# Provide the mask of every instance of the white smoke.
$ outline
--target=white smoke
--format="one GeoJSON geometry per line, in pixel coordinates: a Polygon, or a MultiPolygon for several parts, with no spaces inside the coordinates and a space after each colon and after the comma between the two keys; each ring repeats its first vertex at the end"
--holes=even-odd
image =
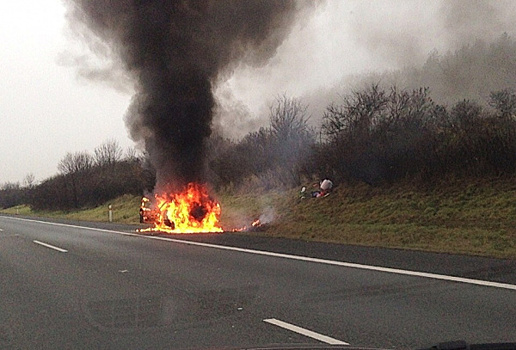
{"type": "Polygon", "coordinates": [[[312,121],[317,122],[325,107],[335,100],[363,74],[421,66],[433,50],[443,53],[455,50],[466,44],[481,40],[488,42],[495,40],[505,32],[512,36],[516,36],[516,1],[508,0],[379,0],[375,1],[349,0],[327,0],[310,13],[299,17],[289,37],[277,50],[276,56],[264,67],[254,68],[243,65],[236,67],[231,78],[219,85],[218,101],[222,106],[218,117],[226,135],[239,136],[268,124],[268,108],[276,96],[286,93],[289,97],[299,97],[310,104],[310,113],[314,116],[312,121]],[[228,100],[230,94],[234,99],[228,100]]]}

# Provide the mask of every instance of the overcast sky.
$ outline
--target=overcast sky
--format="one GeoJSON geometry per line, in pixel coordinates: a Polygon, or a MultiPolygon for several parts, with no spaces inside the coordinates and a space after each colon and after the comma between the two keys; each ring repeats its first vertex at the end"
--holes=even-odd
{"type": "Polygon", "coordinates": [[[65,35],[64,7],[59,0],[18,0],[0,2],[0,42],[2,46],[0,57],[0,118],[1,122],[0,133],[0,184],[9,181],[22,181],[30,172],[40,181],[57,173],[57,165],[66,153],[85,150],[90,151],[107,139],[115,139],[125,148],[133,144],[128,138],[123,121],[123,114],[130,100],[130,95],[120,93],[110,88],[78,80],[73,67],[68,67],[58,64],[59,55],[70,45],[71,39],[65,35]]]}
{"type": "MultiPolygon", "coordinates": [[[[22,181],[30,172],[40,181],[57,173],[57,165],[67,152],[92,151],[104,141],[114,139],[125,149],[133,146],[124,124],[124,115],[131,98],[131,87],[114,89],[110,84],[99,84],[77,76],[77,68],[70,64],[70,57],[87,50],[67,29],[64,6],[60,0],[15,0],[0,2],[0,41],[3,45],[0,56],[0,145],[0,183],[22,181]]],[[[292,96],[300,96],[314,90],[322,89],[338,82],[345,75],[422,63],[431,49],[447,50],[466,39],[479,38],[489,40],[489,35],[496,37],[505,31],[512,34],[516,2],[511,0],[490,2],[490,7],[481,1],[453,1],[454,4],[475,4],[473,11],[457,12],[457,6],[446,6],[444,1],[359,1],[331,0],[318,8],[311,17],[300,20],[268,65],[260,68],[239,67],[231,79],[220,87],[217,94],[227,109],[236,105],[248,111],[250,119],[262,120],[268,103],[277,95],[284,92],[292,96]],[[469,23],[465,27],[456,24],[469,23]]],[[[221,117],[226,136],[231,136],[233,122],[229,123],[221,117]]]]}

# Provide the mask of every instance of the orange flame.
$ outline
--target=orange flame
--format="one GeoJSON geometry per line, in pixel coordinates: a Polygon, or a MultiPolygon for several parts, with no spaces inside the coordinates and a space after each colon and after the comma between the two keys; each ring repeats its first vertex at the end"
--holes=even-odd
{"type": "Polygon", "coordinates": [[[154,222],[154,227],[139,231],[144,232],[188,233],[215,232],[224,232],[219,223],[219,219],[221,211],[220,205],[217,202],[210,198],[205,187],[199,184],[189,183],[184,192],[176,194],[171,194],[155,195],[156,203],[158,208],[154,222]]]}
{"type": "Polygon", "coordinates": [[[235,228],[230,231],[234,232],[241,232],[248,231],[254,228],[256,228],[262,226],[261,220],[257,219],[252,222],[250,227],[249,227],[246,225],[242,227],[238,228],[235,228]]]}

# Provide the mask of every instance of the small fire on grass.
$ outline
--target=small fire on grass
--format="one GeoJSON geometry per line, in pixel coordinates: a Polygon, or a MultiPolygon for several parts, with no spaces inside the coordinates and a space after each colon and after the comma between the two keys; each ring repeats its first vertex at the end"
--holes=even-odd
{"type": "Polygon", "coordinates": [[[250,226],[245,226],[231,230],[233,232],[241,232],[254,231],[263,226],[260,220],[261,219],[257,219],[253,221],[250,226]]]}
{"type": "Polygon", "coordinates": [[[202,185],[193,183],[189,183],[183,192],[175,194],[155,194],[154,200],[143,198],[140,213],[141,222],[146,222],[154,225],[147,229],[137,230],[141,232],[178,233],[201,233],[224,232],[219,224],[219,220],[221,211],[220,205],[208,195],[206,187],[202,185]]]}

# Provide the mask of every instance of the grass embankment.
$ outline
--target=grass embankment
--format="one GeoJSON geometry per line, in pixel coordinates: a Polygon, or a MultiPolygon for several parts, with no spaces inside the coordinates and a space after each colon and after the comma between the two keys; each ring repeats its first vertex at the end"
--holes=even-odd
{"type": "MultiPolygon", "coordinates": [[[[502,258],[516,258],[516,179],[498,179],[484,180],[457,180],[434,186],[425,187],[408,183],[394,186],[373,187],[363,184],[349,186],[339,185],[329,197],[317,199],[299,199],[299,192],[295,190],[279,193],[268,193],[260,195],[240,195],[220,194],[219,198],[222,208],[221,225],[226,229],[241,227],[260,217],[273,220],[263,232],[253,232],[247,233],[329,242],[411,249],[490,256],[502,258]]],[[[107,205],[112,204],[115,222],[138,223],[138,209],[140,197],[124,196],[98,208],[69,213],[30,212],[26,207],[12,208],[3,212],[42,216],[87,220],[107,221],[107,205]]]]}
{"type": "Polygon", "coordinates": [[[224,211],[231,213],[233,221],[240,213],[248,212],[258,217],[263,210],[274,208],[275,220],[268,226],[265,234],[274,236],[289,237],[301,239],[352,244],[480,255],[504,258],[516,258],[516,179],[491,179],[489,180],[457,180],[434,186],[423,187],[419,185],[409,184],[379,187],[373,187],[363,184],[348,186],[340,185],[329,197],[318,199],[299,199],[297,191],[261,196],[222,197],[224,211]]]}
{"type": "Polygon", "coordinates": [[[27,205],[22,205],[2,210],[0,212],[10,214],[56,218],[61,218],[75,220],[108,222],[108,206],[111,205],[112,209],[113,221],[119,223],[134,224],[139,223],[139,209],[141,198],[130,195],[124,195],[106,203],[104,205],[94,208],[66,212],[62,211],[32,211],[27,205]]]}

